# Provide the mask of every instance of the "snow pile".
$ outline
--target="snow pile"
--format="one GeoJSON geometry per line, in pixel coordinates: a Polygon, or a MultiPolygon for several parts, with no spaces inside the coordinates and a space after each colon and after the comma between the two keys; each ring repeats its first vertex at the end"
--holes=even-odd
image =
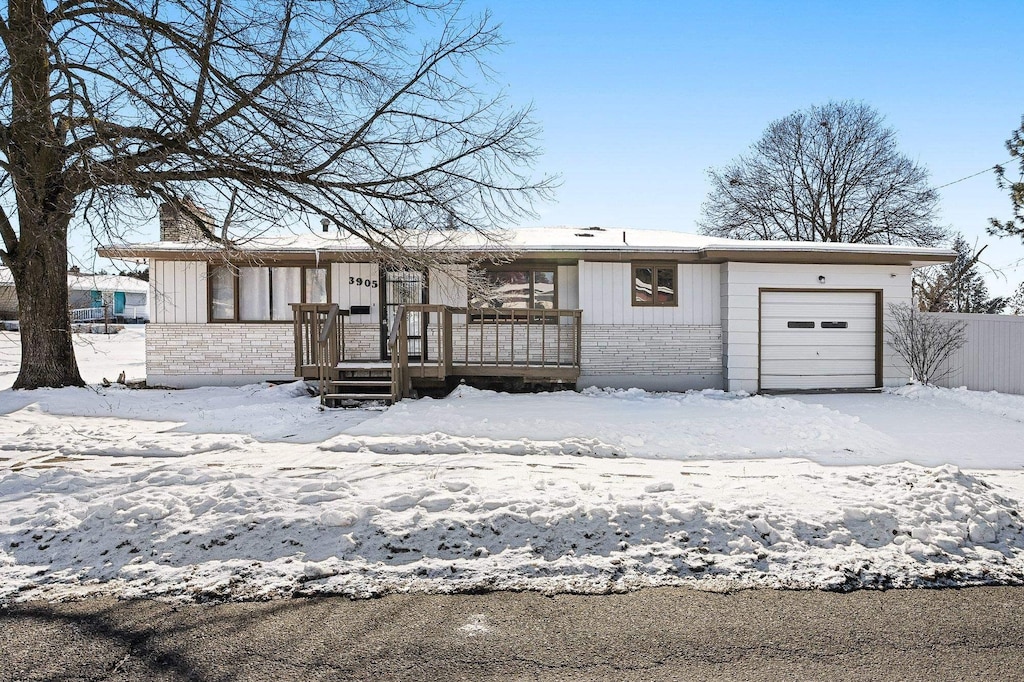
{"type": "Polygon", "coordinates": [[[248,447],[253,441],[318,442],[376,414],[366,410],[324,412],[306,384],[300,381],[282,385],[256,384],[239,387],[212,387],[181,391],[155,389],[132,390],[119,386],[33,390],[25,392],[4,391],[0,393],[0,450],[39,451],[65,455],[172,456],[248,447]]]}
{"type": "Polygon", "coordinates": [[[567,475],[533,460],[522,472],[501,460],[501,475],[464,468],[466,460],[426,463],[415,460],[376,474],[365,463],[337,472],[304,471],[271,477],[213,467],[166,465],[138,471],[82,474],[62,469],[8,471],[0,478],[0,598],[41,598],[113,590],[123,595],[199,599],[231,599],[329,593],[362,597],[407,591],[446,592],[510,589],[604,593],[657,585],[687,585],[715,589],[758,586],[831,589],[1024,582],[1024,534],[1016,502],[992,491],[986,483],[951,466],[931,469],[908,465],[834,469],[783,461],[772,475],[746,475],[746,463],[715,463],[704,470],[679,471],[658,463],[636,476],[580,471],[567,475]]]}
{"type": "Polygon", "coordinates": [[[979,412],[1007,418],[1024,423],[1024,396],[1004,394],[995,391],[985,392],[969,390],[963,387],[953,389],[917,384],[912,384],[889,391],[895,395],[933,405],[942,406],[955,405],[979,412]]]}
{"type": "Polygon", "coordinates": [[[782,397],[765,397],[711,390],[682,393],[651,393],[638,389],[589,389],[581,393],[507,394],[461,387],[442,400],[403,401],[378,418],[363,422],[321,445],[324,450],[343,452],[446,454],[481,452],[520,455],[532,454],[583,455],[601,457],[636,457],[680,460],[801,456],[832,463],[861,462],[860,456],[894,449],[893,440],[859,423],[859,419],[827,408],[782,397]]]}
{"type": "MultiPolygon", "coordinates": [[[[72,597],[93,592],[192,600],[253,599],[331,593],[362,597],[398,592],[450,592],[507,589],[604,593],[658,585],[687,585],[714,590],[758,586],[847,590],[860,587],[1024,583],[1024,537],[1019,500],[1024,500],[1024,398],[916,386],[882,394],[765,397],[710,391],[675,394],[617,390],[511,395],[462,388],[444,400],[405,401],[389,409],[324,410],[299,382],[280,386],[134,391],[121,387],[0,392],[0,600],[72,597]]],[[[123,366],[141,366],[142,331],[97,339],[79,356],[86,379],[114,378],[123,366]]],[[[489,623],[473,620],[458,630],[468,637],[488,634],[489,623]]],[[[0,342],[0,374],[9,368],[9,347],[0,342]]]]}

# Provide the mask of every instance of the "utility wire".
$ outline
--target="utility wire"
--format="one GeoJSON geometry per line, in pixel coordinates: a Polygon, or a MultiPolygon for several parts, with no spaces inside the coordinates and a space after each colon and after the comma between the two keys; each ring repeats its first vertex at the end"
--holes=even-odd
{"type": "Polygon", "coordinates": [[[931,189],[938,190],[964,181],[991,171],[1000,166],[1004,166],[1012,163],[1013,159],[1012,158],[1001,164],[996,164],[977,172],[958,179],[931,189]]]}

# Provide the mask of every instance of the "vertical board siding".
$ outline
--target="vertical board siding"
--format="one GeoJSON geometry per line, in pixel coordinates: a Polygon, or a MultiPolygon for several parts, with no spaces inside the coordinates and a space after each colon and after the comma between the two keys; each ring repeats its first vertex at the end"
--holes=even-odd
{"type": "Polygon", "coordinates": [[[377,323],[381,319],[380,306],[381,288],[384,284],[380,276],[380,267],[375,263],[344,262],[331,264],[331,285],[330,302],[337,303],[340,309],[349,309],[353,306],[370,306],[370,314],[352,315],[350,319],[353,323],[377,323]],[[350,283],[350,278],[357,280],[370,281],[371,286],[350,283]],[[376,286],[372,286],[372,282],[376,282],[376,286]]]}
{"type": "Polygon", "coordinates": [[[463,307],[467,305],[468,284],[467,280],[468,274],[468,269],[466,265],[451,264],[443,267],[431,267],[428,271],[428,303],[458,307],[463,307]]]}
{"type": "Polygon", "coordinates": [[[578,307],[583,310],[585,324],[617,325],[721,325],[720,265],[678,264],[677,269],[677,288],[678,306],[632,306],[631,263],[612,263],[580,261],[578,271],[578,307]]]}
{"type": "Polygon", "coordinates": [[[947,363],[948,375],[936,381],[937,385],[949,387],[965,387],[971,390],[1024,394],[1024,317],[999,315],[938,313],[927,313],[926,315],[946,320],[963,322],[966,326],[967,340],[964,346],[954,354],[947,363]]]}
{"type": "Polygon", "coordinates": [[[150,309],[152,321],[156,323],[177,324],[199,324],[207,322],[207,266],[206,262],[188,261],[165,261],[153,260],[150,266],[150,309]]]}
{"type": "Polygon", "coordinates": [[[557,269],[556,279],[558,288],[556,304],[558,308],[565,309],[577,309],[580,303],[579,284],[579,267],[575,265],[559,265],[557,269]]]}

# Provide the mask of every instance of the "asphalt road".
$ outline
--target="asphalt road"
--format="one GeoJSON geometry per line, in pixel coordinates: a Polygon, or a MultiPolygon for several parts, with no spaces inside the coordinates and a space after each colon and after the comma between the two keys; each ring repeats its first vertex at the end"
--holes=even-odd
{"type": "Polygon", "coordinates": [[[64,604],[26,603],[0,610],[0,680],[779,680],[1024,680],[1024,588],[974,588],[961,590],[865,591],[846,594],[757,590],[720,595],[683,589],[653,589],[627,594],[594,597],[505,593],[451,596],[394,596],[365,602],[335,598],[177,607],[157,602],[96,599],[64,604]]]}

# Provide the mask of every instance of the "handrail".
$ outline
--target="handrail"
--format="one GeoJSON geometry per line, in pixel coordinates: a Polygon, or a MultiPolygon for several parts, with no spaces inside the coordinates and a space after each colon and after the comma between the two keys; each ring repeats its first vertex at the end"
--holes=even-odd
{"type": "Polygon", "coordinates": [[[315,377],[318,381],[321,400],[322,404],[333,368],[345,358],[345,340],[344,319],[350,312],[346,309],[340,309],[337,304],[317,303],[292,303],[296,365],[295,372],[296,376],[312,377],[304,368],[316,367],[315,377]]]}
{"type": "Polygon", "coordinates": [[[399,331],[399,327],[403,324],[405,307],[404,305],[400,305],[397,310],[396,318],[389,333],[388,342],[389,348],[393,347],[397,342],[399,331]]]}
{"type": "Polygon", "coordinates": [[[395,319],[389,332],[388,341],[388,346],[391,363],[391,385],[392,403],[397,402],[406,397],[407,389],[406,383],[407,379],[406,373],[408,365],[407,349],[406,308],[403,304],[397,308],[395,319]],[[403,357],[403,347],[406,352],[403,357]]]}
{"type": "Polygon", "coordinates": [[[337,304],[332,304],[322,325],[320,334],[318,339],[320,343],[326,343],[338,317],[339,311],[337,304]]]}

